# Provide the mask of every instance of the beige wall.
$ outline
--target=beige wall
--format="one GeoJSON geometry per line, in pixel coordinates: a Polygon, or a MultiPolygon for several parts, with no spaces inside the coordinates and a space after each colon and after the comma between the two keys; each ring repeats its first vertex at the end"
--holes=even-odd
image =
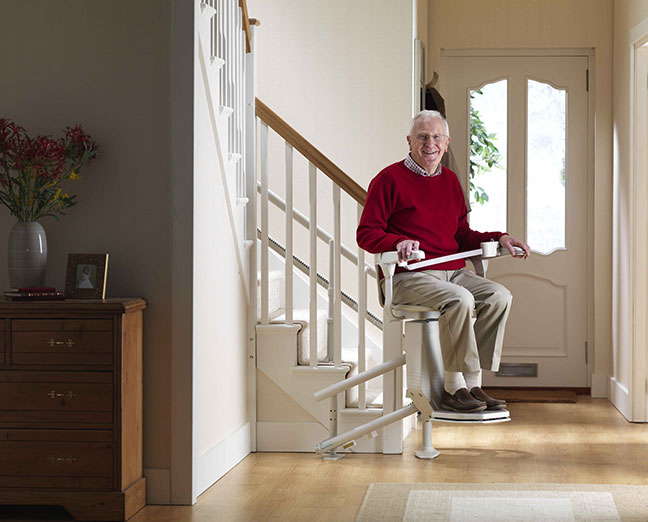
{"type": "MultiPolygon", "coordinates": [[[[364,188],[382,168],[403,158],[408,151],[405,137],[412,114],[413,48],[417,10],[414,0],[332,0],[325,2],[293,0],[248,0],[249,14],[262,22],[256,33],[258,58],[258,97],[364,188]]],[[[271,189],[284,196],[284,146],[270,134],[269,171],[271,189]]],[[[296,155],[294,199],[296,208],[308,216],[308,165],[296,155]]],[[[332,233],[333,225],[330,182],[320,175],[318,194],[318,225],[332,233]]],[[[342,244],[354,250],[357,210],[355,202],[342,194],[342,244]]],[[[355,295],[357,270],[348,263],[342,262],[342,287],[355,295]]],[[[304,228],[295,228],[295,254],[308,260],[308,237],[304,228]]],[[[283,243],[283,214],[270,207],[271,235],[283,243]]],[[[318,273],[328,274],[328,247],[321,241],[318,246],[318,273]]],[[[376,301],[373,286],[369,287],[369,299],[376,301]]],[[[370,303],[376,313],[379,307],[370,303]]]]}
{"type": "Polygon", "coordinates": [[[407,151],[405,136],[411,115],[413,22],[414,16],[412,0],[370,0],[311,2],[296,0],[248,0],[249,13],[262,21],[258,31],[258,96],[262,100],[365,188],[380,169],[402,158],[407,151]]]}
{"type": "MultiPolygon", "coordinates": [[[[631,388],[631,376],[632,372],[630,354],[633,342],[631,316],[633,304],[632,299],[633,284],[631,276],[631,257],[625,254],[631,241],[644,242],[646,238],[630,236],[633,228],[631,211],[632,191],[630,146],[631,138],[630,100],[631,84],[630,78],[631,64],[631,50],[630,34],[633,28],[648,17],[648,0],[615,0],[614,19],[614,67],[612,76],[614,80],[614,118],[613,122],[614,144],[614,219],[613,223],[615,235],[614,249],[613,292],[614,301],[613,318],[613,357],[614,363],[611,375],[622,387],[631,388]]],[[[645,350],[645,346],[635,348],[645,350]]]]}
{"type": "MultiPolygon", "coordinates": [[[[426,52],[428,52],[428,24],[430,3],[429,0],[416,0],[416,38],[422,41],[426,52]]],[[[430,75],[426,72],[426,82],[430,75]]]]}
{"type": "MultiPolygon", "coordinates": [[[[607,378],[610,366],[611,326],[611,259],[609,247],[612,236],[611,224],[612,208],[612,137],[611,133],[612,113],[612,28],[613,0],[537,0],[521,2],[517,0],[496,0],[489,2],[477,0],[432,0],[429,9],[429,68],[441,72],[441,49],[595,48],[595,115],[594,234],[594,291],[595,317],[590,316],[590,339],[594,339],[593,394],[601,395],[607,394],[607,378]]],[[[439,84],[442,92],[447,88],[442,73],[439,84]]]]}
{"type": "MultiPolygon", "coordinates": [[[[171,248],[170,53],[171,29],[170,1],[144,0],[138,2],[70,0],[55,2],[48,0],[3,0],[0,4],[0,61],[2,68],[0,87],[0,116],[12,118],[31,133],[59,135],[66,125],[81,124],[99,143],[99,158],[83,174],[83,181],[73,186],[80,202],[58,221],[48,217],[41,221],[47,233],[49,250],[47,284],[63,289],[67,254],[73,252],[110,252],[107,286],[107,296],[143,296],[149,304],[144,316],[144,466],[148,468],[170,468],[171,282],[171,248]]],[[[15,220],[3,206],[0,210],[0,245],[6,245],[10,228],[15,220]]],[[[0,288],[9,288],[5,254],[0,256],[0,288]]]]}

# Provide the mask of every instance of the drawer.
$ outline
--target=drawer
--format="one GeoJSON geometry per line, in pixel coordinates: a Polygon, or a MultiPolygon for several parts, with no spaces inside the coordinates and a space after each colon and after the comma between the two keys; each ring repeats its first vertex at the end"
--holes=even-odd
{"type": "Polygon", "coordinates": [[[112,373],[108,372],[0,372],[0,421],[9,422],[13,419],[31,423],[56,421],[68,423],[112,423],[113,403],[113,394],[112,373]]]}
{"type": "Polygon", "coordinates": [[[17,365],[53,365],[76,366],[110,366],[113,362],[113,323],[111,319],[101,320],[82,320],[64,319],[58,320],[23,319],[12,321],[11,326],[12,349],[11,354],[11,363],[17,365]]]}
{"type": "Polygon", "coordinates": [[[84,488],[110,487],[113,475],[113,449],[112,432],[103,430],[0,430],[0,484],[11,476],[16,484],[29,484],[40,483],[45,487],[63,487],[72,483],[84,488]]]}

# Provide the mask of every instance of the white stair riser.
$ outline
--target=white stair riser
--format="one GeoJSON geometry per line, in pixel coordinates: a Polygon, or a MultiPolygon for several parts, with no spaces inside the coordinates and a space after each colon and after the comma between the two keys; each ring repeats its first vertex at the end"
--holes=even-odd
{"type": "Polygon", "coordinates": [[[298,325],[257,325],[257,368],[262,371],[295,401],[319,422],[324,426],[328,426],[329,410],[327,401],[317,402],[313,397],[314,392],[344,379],[344,374],[337,371],[329,371],[325,368],[318,368],[319,371],[310,372],[296,372],[292,371],[297,361],[297,334],[299,329],[298,325]]]}

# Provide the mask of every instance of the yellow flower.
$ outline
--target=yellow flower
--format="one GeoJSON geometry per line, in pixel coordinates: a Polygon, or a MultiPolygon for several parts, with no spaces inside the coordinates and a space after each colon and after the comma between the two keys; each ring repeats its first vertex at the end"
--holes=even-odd
{"type": "Polygon", "coordinates": [[[54,197],[54,199],[58,199],[62,190],[63,189],[59,188],[58,189],[55,194],[54,197]]]}
{"type": "Polygon", "coordinates": [[[70,180],[74,180],[81,179],[81,178],[77,173],[72,170],[70,173],[69,178],[70,180]]]}

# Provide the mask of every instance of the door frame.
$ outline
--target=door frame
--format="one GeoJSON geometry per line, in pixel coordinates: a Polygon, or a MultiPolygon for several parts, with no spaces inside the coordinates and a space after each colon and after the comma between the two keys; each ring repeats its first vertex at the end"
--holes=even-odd
{"type": "Polygon", "coordinates": [[[599,354],[605,360],[609,355],[600,353],[605,349],[609,350],[609,344],[597,338],[594,326],[598,320],[611,321],[609,316],[602,316],[603,310],[598,310],[595,305],[594,265],[596,252],[609,252],[609,246],[606,240],[603,250],[596,242],[595,217],[595,134],[594,130],[595,90],[595,50],[591,48],[572,48],[550,49],[535,48],[499,49],[441,49],[441,61],[440,88],[442,93],[448,93],[448,57],[506,57],[537,56],[550,57],[577,56],[587,58],[588,79],[587,120],[587,246],[586,273],[586,321],[587,385],[591,390],[592,397],[608,397],[608,376],[593,375],[595,357],[599,354]]]}
{"type": "Polygon", "coordinates": [[[642,47],[648,43],[648,17],[631,29],[629,42],[630,62],[630,109],[629,113],[631,138],[629,142],[631,210],[631,232],[630,236],[633,240],[630,246],[631,262],[631,278],[630,282],[632,314],[629,354],[629,364],[631,379],[629,386],[629,401],[626,416],[631,422],[648,422],[648,401],[646,380],[648,372],[648,279],[645,267],[648,250],[646,243],[648,239],[648,212],[645,206],[646,197],[648,197],[648,163],[646,156],[645,147],[639,145],[648,141],[648,111],[646,79],[648,75],[648,50],[642,47]],[[634,116],[639,111],[639,117],[634,116]]]}

